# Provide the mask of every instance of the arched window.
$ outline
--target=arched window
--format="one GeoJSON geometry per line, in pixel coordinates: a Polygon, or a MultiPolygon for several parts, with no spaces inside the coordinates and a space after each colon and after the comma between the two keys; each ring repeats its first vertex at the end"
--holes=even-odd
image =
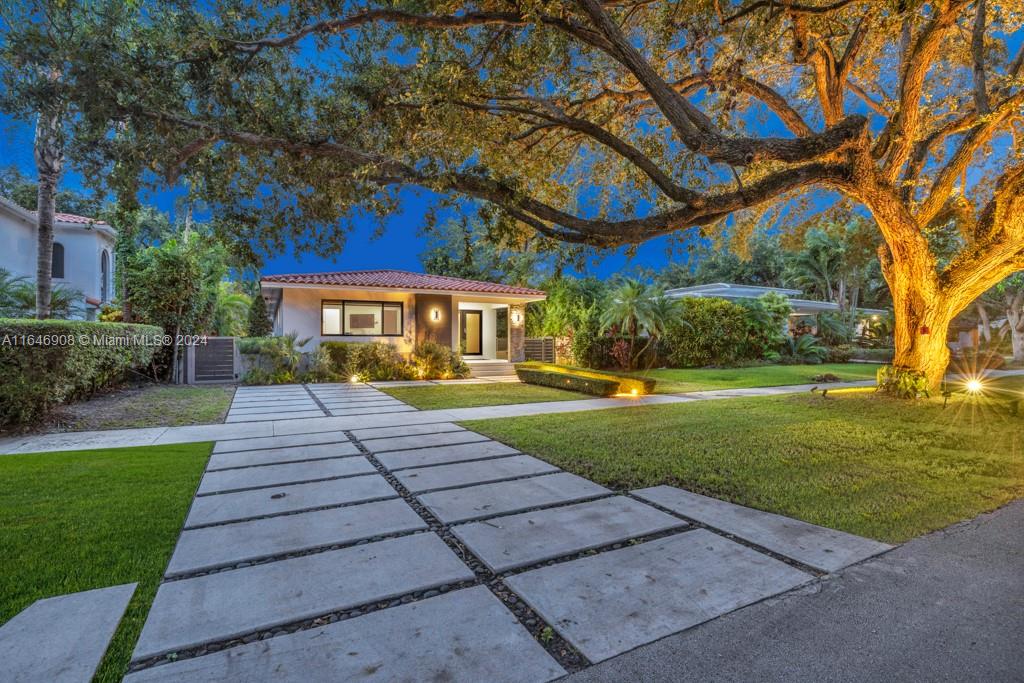
{"type": "Polygon", "coordinates": [[[109,300],[109,290],[110,270],[109,255],[107,251],[103,249],[101,256],[101,286],[100,297],[101,301],[106,302],[109,300]]]}
{"type": "Polygon", "coordinates": [[[52,252],[51,275],[52,278],[65,278],[64,269],[65,260],[64,247],[60,242],[54,242],[52,245],[52,252]]]}

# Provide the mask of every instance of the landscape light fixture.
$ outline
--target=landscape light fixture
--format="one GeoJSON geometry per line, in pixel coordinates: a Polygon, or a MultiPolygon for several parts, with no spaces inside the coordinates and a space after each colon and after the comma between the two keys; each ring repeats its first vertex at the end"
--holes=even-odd
{"type": "Polygon", "coordinates": [[[358,375],[352,375],[350,379],[351,384],[352,383],[358,383],[359,379],[358,375]]]}
{"type": "Polygon", "coordinates": [[[983,385],[980,379],[971,379],[967,381],[965,386],[968,393],[977,394],[981,392],[983,388],[983,385]]]}

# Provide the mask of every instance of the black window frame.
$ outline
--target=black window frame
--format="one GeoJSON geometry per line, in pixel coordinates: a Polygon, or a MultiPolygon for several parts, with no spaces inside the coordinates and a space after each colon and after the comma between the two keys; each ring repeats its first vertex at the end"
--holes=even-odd
{"type": "Polygon", "coordinates": [[[404,301],[352,300],[321,299],[321,322],[320,329],[321,337],[404,337],[404,301]],[[347,332],[347,317],[345,313],[345,305],[350,303],[360,305],[377,305],[381,307],[381,314],[382,334],[358,334],[347,332]],[[324,328],[324,321],[323,312],[326,305],[336,306],[341,305],[341,334],[325,333],[324,328]],[[383,333],[383,306],[397,306],[399,310],[399,332],[391,334],[383,333]]]}
{"type": "Polygon", "coordinates": [[[58,279],[65,279],[65,262],[66,254],[64,246],[62,243],[54,241],[52,244],[51,263],[51,278],[58,279]],[[59,270],[58,267],[58,253],[59,255],[59,270]]]}

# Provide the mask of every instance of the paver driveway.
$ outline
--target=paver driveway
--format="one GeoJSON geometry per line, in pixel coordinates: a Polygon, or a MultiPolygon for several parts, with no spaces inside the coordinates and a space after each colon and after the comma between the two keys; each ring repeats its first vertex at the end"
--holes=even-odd
{"type": "MultiPolygon", "coordinates": [[[[136,648],[128,681],[333,681],[344,680],[547,681],[800,585],[888,549],[884,544],[665,487],[619,494],[451,423],[427,423],[218,442],[136,648]]],[[[321,412],[350,415],[412,410],[369,386],[345,384],[298,387],[266,388],[243,391],[244,398],[274,404],[277,392],[303,414],[309,401],[321,412]]]]}

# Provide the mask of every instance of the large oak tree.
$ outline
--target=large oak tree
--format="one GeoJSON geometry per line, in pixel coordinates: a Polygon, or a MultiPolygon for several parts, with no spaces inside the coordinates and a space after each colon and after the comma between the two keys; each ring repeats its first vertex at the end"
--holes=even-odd
{"type": "Polygon", "coordinates": [[[870,213],[880,230],[879,258],[896,307],[896,365],[938,383],[947,364],[946,332],[951,319],[987,289],[1024,265],[1024,176],[1020,122],[1024,97],[1021,0],[756,0],[396,1],[386,2],[212,0],[200,10],[185,2],[145,2],[136,17],[110,28],[103,44],[82,44],[82,61],[69,79],[78,85],[76,101],[85,114],[75,137],[98,166],[116,159],[113,178],[126,189],[151,170],[169,181],[187,175],[193,193],[209,202],[222,229],[274,249],[290,238],[320,252],[338,248],[353,217],[392,211],[403,187],[423,188],[444,197],[481,202],[508,234],[534,234],[544,241],[611,248],[690,229],[738,231],[783,206],[787,216],[807,216],[830,202],[850,202],[870,213]],[[951,261],[939,263],[928,237],[952,226],[959,231],[964,246],[951,261]]]}

